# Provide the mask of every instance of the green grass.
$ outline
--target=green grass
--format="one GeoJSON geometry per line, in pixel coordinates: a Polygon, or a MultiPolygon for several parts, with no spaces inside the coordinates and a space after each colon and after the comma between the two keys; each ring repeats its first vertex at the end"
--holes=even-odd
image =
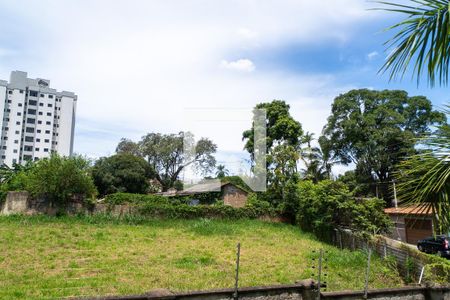
{"type": "MultiPolygon", "coordinates": [[[[321,243],[311,235],[300,231],[297,227],[284,224],[275,224],[252,220],[231,221],[193,220],[148,220],[131,217],[125,220],[118,220],[107,216],[83,217],[10,216],[0,218],[0,299],[50,299],[74,296],[82,296],[143,293],[156,288],[166,288],[176,291],[181,291],[232,287],[234,282],[234,270],[236,243],[241,242],[240,286],[250,286],[292,283],[312,276],[312,259],[317,256],[317,250],[324,248],[327,258],[328,290],[363,289],[366,258],[365,253],[343,250],[321,243]]],[[[397,272],[381,259],[375,256],[371,264],[370,287],[374,288],[398,286],[402,284],[397,272]]]]}

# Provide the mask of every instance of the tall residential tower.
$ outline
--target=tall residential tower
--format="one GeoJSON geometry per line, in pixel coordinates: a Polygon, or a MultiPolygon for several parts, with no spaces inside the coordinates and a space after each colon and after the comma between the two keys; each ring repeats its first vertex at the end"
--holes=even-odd
{"type": "Polygon", "coordinates": [[[1,133],[0,146],[0,164],[11,166],[15,163],[23,163],[28,160],[36,160],[47,157],[53,152],[69,157],[73,151],[73,144],[77,96],[71,92],[64,91],[58,92],[50,87],[50,81],[45,79],[33,79],[27,78],[27,72],[12,71],[9,83],[0,79],[0,112],[3,112],[0,122],[1,133]]]}

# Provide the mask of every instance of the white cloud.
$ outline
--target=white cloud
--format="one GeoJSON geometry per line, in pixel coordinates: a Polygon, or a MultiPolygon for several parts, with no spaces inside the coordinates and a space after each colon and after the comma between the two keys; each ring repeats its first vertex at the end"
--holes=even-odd
{"type": "MultiPolygon", "coordinates": [[[[257,103],[281,98],[291,104],[293,114],[303,125],[304,129],[319,134],[328,114],[331,100],[346,87],[337,86],[333,77],[325,74],[310,75],[286,73],[282,70],[268,71],[259,66],[255,73],[255,59],[242,51],[255,48],[264,51],[290,44],[346,41],[358,23],[371,21],[378,13],[366,11],[366,2],[358,0],[318,1],[300,1],[296,0],[270,1],[237,0],[233,1],[126,1],[51,1],[27,2],[27,9],[15,1],[2,2],[2,9],[18,23],[10,27],[11,20],[0,20],[0,28],[7,30],[26,28],[13,34],[21,44],[21,57],[14,64],[0,59],[0,78],[8,79],[10,70],[20,69],[29,72],[29,76],[49,78],[54,88],[75,91],[78,95],[77,115],[78,119],[75,141],[75,152],[98,156],[112,153],[120,136],[137,137],[151,131],[176,132],[182,129],[184,108],[195,107],[251,108],[257,103]],[[224,68],[243,72],[224,72],[224,68]],[[251,72],[251,76],[242,76],[247,72],[251,72]],[[99,134],[104,131],[116,134],[99,134]]],[[[197,135],[208,136],[217,141],[220,150],[241,151],[243,146],[240,136],[244,126],[229,129],[227,135],[216,135],[214,130],[203,128],[197,135]],[[221,138],[229,135],[238,137],[232,141],[221,138]]],[[[251,125],[250,116],[247,126],[251,125]]]]}
{"type": "Polygon", "coordinates": [[[374,52],[371,52],[367,54],[367,58],[369,61],[374,59],[380,54],[376,51],[372,51],[374,52]]]}
{"type": "Polygon", "coordinates": [[[251,60],[247,59],[240,59],[238,60],[229,62],[226,60],[222,60],[221,64],[220,64],[222,68],[239,71],[247,72],[251,72],[255,70],[255,66],[253,62],[251,60]]]}

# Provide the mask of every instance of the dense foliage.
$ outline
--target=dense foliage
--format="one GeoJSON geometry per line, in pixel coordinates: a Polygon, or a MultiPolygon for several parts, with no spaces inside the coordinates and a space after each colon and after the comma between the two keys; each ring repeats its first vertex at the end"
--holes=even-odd
{"type": "Polygon", "coordinates": [[[142,158],[129,153],[121,153],[108,157],[103,157],[96,161],[92,171],[94,182],[98,189],[100,195],[105,195],[118,192],[139,193],[147,193],[149,186],[149,180],[154,177],[154,172],[146,161],[142,158]]]}
{"type": "Polygon", "coordinates": [[[320,236],[326,237],[335,227],[343,227],[371,234],[378,233],[388,232],[391,225],[389,218],[383,211],[383,201],[377,198],[367,199],[362,199],[354,198],[349,190],[344,184],[337,182],[326,180],[315,184],[309,181],[302,181],[298,186],[297,196],[299,200],[296,213],[296,221],[303,228],[314,232],[320,236]]]}
{"type": "Polygon", "coordinates": [[[205,175],[214,169],[216,161],[214,155],[216,151],[217,147],[212,141],[206,138],[202,138],[197,141],[194,140],[194,136],[189,132],[180,132],[176,134],[149,133],[142,137],[141,141],[136,143],[127,139],[122,139],[116,149],[117,153],[127,153],[145,158],[153,171],[154,169],[154,177],[161,185],[163,191],[167,191],[169,188],[173,188],[179,181],[179,177],[182,171],[191,166],[196,171],[205,175]]]}
{"type": "MultiPolygon", "coordinates": [[[[292,211],[288,210],[290,206],[285,204],[288,200],[285,193],[287,186],[297,183],[299,178],[297,175],[297,164],[300,158],[299,152],[302,141],[303,131],[301,124],[290,115],[290,107],[285,101],[276,100],[266,103],[261,103],[255,106],[255,111],[265,110],[265,120],[262,120],[265,124],[266,137],[264,141],[267,155],[265,156],[267,176],[267,194],[264,199],[269,202],[275,207],[281,206],[287,209],[285,213],[292,215],[292,211]]],[[[250,129],[243,132],[243,139],[245,142],[245,149],[249,152],[252,162],[255,163],[255,156],[259,148],[254,144],[261,141],[255,141],[257,129],[254,121],[250,129]]],[[[253,167],[255,174],[255,165],[253,167]]]]}
{"type": "Polygon", "coordinates": [[[320,139],[321,146],[329,152],[343,164],[355,163],[359,175],[373,177],[372,182],[388,182],[392,180],[392,175],[398,163],[405,157],[414,153],[415,139],[421,135],[430,131],[430,126],[445,123],[445,114],[433,110],[431,102],[423,96],[417,96],[409,97],[405,91],[395,90],[386,90],[380,91],[364,89],[350,91],[335,98],[332,107],[332,111],[327,123],[323,130],[323,135],[320,139]]]}
{"type": "Polygon", "coordinates": [[[140,214],[148,217],[165,218],[217,218],[232,219],[255,218],[263,216],[276,216],[277,212],[269,206],[263,207],[256,205],[251,205],[241,208],[237,208],[223,205],[219,202],[214,205],[191,205],[191,197],[165,197],[157,195],[146,195],[122,193],[108,195],[105,199],[105,203],[112,205],[123,204],[127,204],[138,207],[136,211],[140,214]]]}
{"type": "Polygon", "coordinates": [[[26,189],[32,196],[45,198],[52,204],[56,206],[63,206],[73,197],[92,198],[96,196],[97,192],[94,184],[89,172],[89,162],[83,158],[78,156],[70,157],[62,157],[56,154],[52,154],[49,158],[40,160],[26,172],[25,185],[26,189]]]}

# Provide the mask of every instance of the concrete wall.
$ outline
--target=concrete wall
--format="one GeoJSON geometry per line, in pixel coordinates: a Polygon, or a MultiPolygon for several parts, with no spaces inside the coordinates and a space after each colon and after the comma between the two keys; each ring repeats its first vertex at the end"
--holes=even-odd
{"type": "Polygon", "coordinates": [[[0,209],[1,214],[7,215],[12,214],[23,213],[25,214],[29,212],[28,192],[23,191],[25,192],[8,192],[8,194],[2,208],[0,209]]]}
{"type": "MultiPolygon", "coordinates": [[[[315,300],[316,293],[313,290],[315,286],[313,281],[309,280],[305,280],[295,284],[289,285],[266,286],[258,287],[240,288],[238,291],[238,299],[243,300],[315,300]]],[[[173,293],[169,290],[159,289],[160,290],[155,290],[143,295],[119,296],[100,297],[92,298],[98,300],[126,300],[130,299],[137,300],[143,299],[160,300],[226,300],[230,300],[234,299],[234,289],[224,289],[204,291],[197,291],[181,293],[173,293]]]]}
{"type": "MultiPolygon", "coordinates": [[[[243,300],[317,300],[316,284],[311,280],[306,280],[292,285],[284,285],[260,287],[239,288],[238,293],[238,299],[243,300]]],[[[168,290],[162,289],[158,289],[142,295],[118,296],[101,297],[91,298],[98,300],[145,300],[229,300],[234,299],[234,289],[226,289],[180,293],[174,293],[168,290]]],[[[366,299],[387,300],[450,300],[450,287],[440,288],[412,287],[405,287],[401,288],[369,290],[366,299]]],[[[342,291],[340,292],[333,292],[321,293],[320,299],[353,300],[360,299],[364,299],[364,291],[342,291]]]]}
{"type": "Polygon", "coordinates": [[[233,207],[243,207],[247,204],[248,193],[230,184],[226,184],[228,185],[223,186],[223,200],[225,205],[229,205],[233,207]]]}

